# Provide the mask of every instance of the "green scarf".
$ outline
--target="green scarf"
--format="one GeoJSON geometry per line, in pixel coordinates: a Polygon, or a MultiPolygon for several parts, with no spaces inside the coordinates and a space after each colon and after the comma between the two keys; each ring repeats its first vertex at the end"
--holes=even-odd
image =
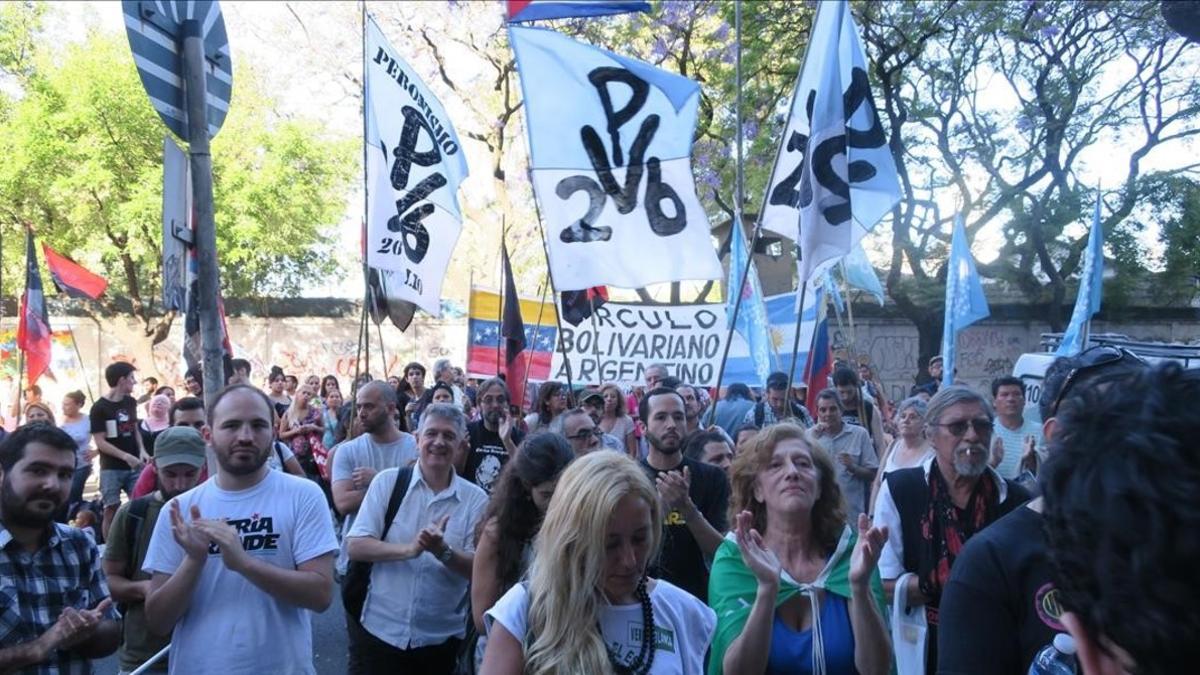
{"type": "MultiPolygon", "coordinates": [[[[712,643],[707,675],[722,675],[724,655],[736,638],[741,634],[752,608],[756,596],[758,583],[754,574],[745,564],[731,532],[717,550],[711,570],[709,588],[709,604],[717,614],[717,626],[712,643]]],[[[850,561],[857,539],[857,533],[848,526],[843,531],[835,551],[820,574],[808,587],[819,588],[849,600],[851,596],[849,579],[850,561]]],[[[785,576],[780,581],[780,587],[775,602],[775,608],[806,589],[785,576]]],[[[887,617],[886,602],[877,569],[872,575],[871,588],[882,616],[887,617]]]]}

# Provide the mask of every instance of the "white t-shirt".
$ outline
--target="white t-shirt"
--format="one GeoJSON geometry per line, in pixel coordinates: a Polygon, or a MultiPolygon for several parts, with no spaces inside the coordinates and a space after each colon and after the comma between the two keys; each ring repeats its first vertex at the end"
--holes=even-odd
{"type": "Polygon", "coordinates": [[[1001,439],[1004,446],[1004,456],[996,470],[1003,478],[1016,479],[1020,474],[1020,462],[1024,449],[1025,438],[1032,435],[1035,440],[1035,448],[1041,448],[1044,444],[1041,425],[1031,418],[1024,418],[1021,426],[1014,430],[1008,428],[996,417],[994,428],[995,437],[1001,439]]]}
{"type": "MultiPolygon", "coordinates": [[[[170,657],[170,673],[221,673],[231,675],[314,674],[310,611],[270,596],[241,575],[226,569],[219,551],[212,547],[186,610],[174,628],[170,657]]],[[[186,518],[194,504],[204,519],[225,518],[238,529],[244,549],[263,562],[293,571],[299,564],[338,550],[324,495],[314,482],[277,471],[268,471],[265,478],[251,489],[234,492],[221,489],[213,479],[175,498],[186,518]]],[[[159,514],[143,566],[144,572],[174,574],[187,555],[172,537],[169,502],[159,514]]]]}
{"type": "MultiPolygon", "coordinates": [[[[716,613],[693,595],[663,580],[655,580],[650,591],[656,634],[656,649],[650,673],[657,675],[701,675],[704,671],[704,659],[716,627],[716,613]]],[[[627,605],[601,605],[600,610],[601,630],[609,650],[627,663],[636,658],[641,647],[642,609],[640,604],[627,605]]],[[[515,584],[485,615],[485,626],[490,634],[494,623],[498,622],[525,647],[530,597],[524,584],[515,584]]]]}
{"type": "MultiPolygon", "coordinates": [[[[352,480],[354,470],[361,467],[371,467],[378,473],[390,468],[401,468],[417,460],[418,454],[415,436],[400,431],[400,438],[390,443],[380,444],[375,442],[369,434],[363,434],[355,438],[344,442],[336,447],[331,475],[331,483],[341,480],[352,480]]],[[[345,574],[348,564],[345,539],[354,524],[356,513],[345,514],[342,530],[342,541],[336,564],[339,573],[345,574]]]]}

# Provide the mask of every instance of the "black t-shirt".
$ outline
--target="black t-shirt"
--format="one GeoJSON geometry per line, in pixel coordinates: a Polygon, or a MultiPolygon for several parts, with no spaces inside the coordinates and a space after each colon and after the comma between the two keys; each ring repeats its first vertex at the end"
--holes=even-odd
{"type": "MultiPolygon", "coordinates": [[[[114,402],[104,397],[99,398],[91,407],[89,415],[91,433],[103,433],[106,440],[120,450],[136,457],[139,453],[136,435],[139,433],[136,400],[131,396],[126,396],[122,401],[114,402]],[[109,422],[112,422],[115,435],[110,434],[109,422]]],[[[100,453],[101,470],[130,469],[129,465],[121,459],[100,453]]]]}
{"type": "Polygon", "coordinates": [[[874,411],[872,403],[866,400],[862,401],[865,415],[865,421],[860,419],[858,406],[856,405],[850,408],[842,407],[842,418],[844,423],[863,427],[867,430],[869,434],[872,433],[872,426],[874,411]]]}
{"type": "MultiPolygon", "coordinates": [[[[663,539],[660,555],[647,571],[650,576],[664,579],[706,602],[709,572],[703,553],[688,527],[683,514],[675,510],[668,510],[664,515],[663,539]]],[[[685,465],[690,473],[690,498],[707,522],[719,533],[727,532],[727,512],[730,489],[726,475],[721,469],[683,456],[682,462],[673,469],[681,471],[685,465]]],[[[640,463],[653,483],[664,472],[654,468],[643,459],[640,463]]]]}
{"type": "MultiPolygon", "coordinates": [[[[486,428],[482,419],[468,424],[469,449],[465,465],[463,478],[477,485],[490,495],[496,484],[502,469],[509,459],[509,454],[499,434],[486,428]]],[[[519,430],[513,428],[512,437],[514,445],[519,445],[524,438],[519,430]]]]}
{"type": "Polygon", "coordinates": [[[972,537],[956,559],[948,582],[943,590],[940,604],[937,673],[944,675],[1025,675],[1038,651],[1051,642],[1057,633],[1066,631],[1059,620],[1062,612],[1057,591],[1053,586],[1043,533],[1041,514],[1020,506],[972,537]]]}

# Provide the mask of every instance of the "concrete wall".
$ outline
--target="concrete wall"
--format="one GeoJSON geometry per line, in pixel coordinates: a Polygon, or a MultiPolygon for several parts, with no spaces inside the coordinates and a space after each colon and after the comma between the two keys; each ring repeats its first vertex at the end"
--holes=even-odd
{"type": "MultiPolygon", "coordinates": [[[[101,372],[107,364],[120,359],[137,364],[142,377],[153,374],[163,383],[181,384],[184,367],[180,353],[183,325],[176,320],[169,338],[151,351],[136,324],[112,320],[101,328],[87,318],[50,317],[56,332],[73,326],[82,368],[66,332],[56,335],[53,367],[59,381],[41,380],[47,398],[56,404],[62,393],[76,388],[99,395],[104,389],[101,372]]],[[[271,365],[278,365],[291,374],[334,374],[344,381],[354,376],[358,346],[356,318],[286,318],[232,317],[228,321],[236,354],[253,362],[255,381],[263,381],[271,365]]],[[[1037,350],[1040,333],[1049,331],[1049,325],[1033,321],[987,321],[963,331],[958,342],[958,372],[961,380],[986,390],[994,377],[1010,373],[1020,353],[1037,350]]],[[[906,396],[917,372],[918,340],[916,328],[902,319],[867,318],[856,320],[853,351],[856,359],[864,357],[874,365],[892,400],[906,396]]],[[[397,374],[406,362],[416,360],[430,365],[434,359],[446,357],[458,365],[464,364],[467,344],[466,319],[439,321],[421,318],[404,334],[387,324],[382,330],[388,373],[397,374]]],[[[1096,322],[1093,331],[1123,333],[1137,339],[1185,342],[1200,341],[1200,324],[1180,321],[1127,323],[1096,322]]],[[[18,355],[12,342],[15,322],[7,317],[0,326],[0,403],[11,402],[18,355]]],[[[385,371],[379,355],[379,334],[372,323],[369,369],[377,377],[385,371]]],[[[836,350],[845,350],[851,341],[850,330],[832,322],[833,343],[836,350]]]]}

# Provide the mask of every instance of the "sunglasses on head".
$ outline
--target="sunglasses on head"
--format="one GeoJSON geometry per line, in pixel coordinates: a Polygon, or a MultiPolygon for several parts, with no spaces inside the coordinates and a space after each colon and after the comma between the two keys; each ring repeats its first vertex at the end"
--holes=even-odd
{"type": "Polygon", "coordinates": [[[1075,357],[1082,363],[1068,372],[1053,402],[1051,409],[1051,417],[1056,416],[1060,405],[1067,395],[1072,385],[1076,383],[1080,375],[1094,369],[1113,364],[1127,358],[1142,364],[1146,363],[1142,358],[1123,348],[1107,345],[1103,345],[1088,348],[1075,357]]]}

